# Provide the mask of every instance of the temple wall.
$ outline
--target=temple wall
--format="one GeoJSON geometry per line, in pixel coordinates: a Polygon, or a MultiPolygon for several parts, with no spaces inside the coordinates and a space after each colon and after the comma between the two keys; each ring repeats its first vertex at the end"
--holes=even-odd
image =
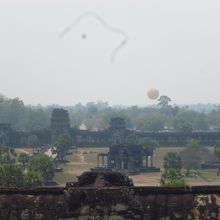
{"type": "MultiPolygon", "coordinates": [[[[133,133],[137,136],[140,141],[149,138],[158,141],[159,145],[164,147],[167,146],[184,146],[189,139],[198,139],[199,143],[205,146],[215,146],[216,141],[220,140],[220,132],[194,132],[190,133],[176,132],[140,132],[130,131],[125,129],[123,132],[120,129],[120,135],[124,138],[128,135],[133,133]]],[[[44,129],[36,131],[25,132],[21,132],[10,129],[5,129],[4,124],[0,125],[0,145],[4,145],[14,147],[23,147],[27,146],[27,140],[28,136],[34,134],[38,136],[41,145],[45,145],[50,144],[55,140],[55,133],[60,129],[44,129]]],[[[83,130],[69,129],[69,133],[73,140],[73,144],[79,147],[103,147],[112,145],[115,141],[116,136],[114,135],[118,133],[110,130],[100,131],[88,131],[83,130]]],[[[61,129],[60,133],[64,132],[66,131],[61,129]]]]}
{"type": "MultiPolygon", "coordinates": [[[[194,132],[190,133],[176,132],[132,132],[128,133],[128,131],[125,136],[131,133],[133,133],[137,135],[137,136],[140,141],[145,139],[148,138],[158,141],[159,145],[164,147],[167,146],[185,146],[188,140],[191,139],[195,139],[199,141],[199,143],[205,146],[214,146],[216,143],[216,141],[220,140],[220,132],[194,132]]],[[[104,135],[102,132],[82,131],[78,130],[75,135],[76,145],[80,147],[91,147],[95,146],[99,147],[108,146],[112,145],[113,141],[112,136],[114,135],[110,132],[106,131],[104,135]]]]}
{"type": "Polygon", "coordinates": [[[0,189],[0,220],[24,220],[35,219],[40,220],[44,219],[49,220],[64,219],[68,220],[85,219],[104,219],[109,220],[138,219],[142,220],[146,219],[158,219],[163,220],[180,219],[184,220],[191,219],[220,219],[220,186],[199,186],[201,187],[183,188],[170,188],[148,187],[133,187],[91,188],[78,188],[44,188],[32,190],[0,189]]]}

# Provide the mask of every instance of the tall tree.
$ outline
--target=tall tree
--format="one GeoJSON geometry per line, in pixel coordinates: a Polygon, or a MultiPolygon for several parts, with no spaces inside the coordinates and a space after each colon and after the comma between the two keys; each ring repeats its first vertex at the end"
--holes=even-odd
{"type": "Polygon", "coordinates": [[[39,139],[37,135],[30,135],[29,137],[28,135],[27,143],[29,146],[33,148],[33,155],[35,153],[36,149],[37,146],[38,148],[40,141],[39,143],[39,139]]]}
{"type": "Polygon", "coordinates": [[[1,164],[0,167],[0,187],[36,187],[42,185],[43,180],[40,174],[34,171],[29,171],[28,169],[27,173],[24,172],[19,165],[15,164],[1,164]]]}
{"type": "Polygon", "coordinates": [[[0,164],[13,163],[15,163],[15,158],[16,160],[17,155],[14,149],[12,148],[5,147],[1,147],[0,150],[0,164]]]}
{"type": "Polygon", "coordinates": [[[158,106],[162,107],[163,108],[168,106],[170,104],[168,103],[172,101],[171,100],[168,96],[162,95],[164,96],[160,96],[160,98],[158,100],[159,104],[158,102],[158,106]]]}
{"type": "Polygon", "coordinates": [[[200,168],[202,163],[205,162],[209,161],[213,158],[209,151],[204,147],[200,145],[198,141],[194,139],[192,139],[188,141],[188,142],[185,149],[181,152],[180,151],[180,155],[181,157],[183,162],[183,166],[186,170],[186,175],[188,176],[191,169],[198,169],[200,168]]]}
{"type": "Polygon", "coordinates": [[[174,169],[181,169],[182,167],[182,162],[181,158],[178,154],[173,152],[170,152],[166,154],[164,158],[164,168],[167,169],[173,168],[174,169]]]}
{"type": "Polygon", "coordinates": [[[29,169],[25,176],[25,186],[28,187],[37,187],[42,185],[43,183],[43,179],[40,173],[32,170],[30,171],[29,169]]]}
{"type": "Polygon", "coordinates": [[[24,174],[22,170],[18,165],[14,164],[4,164],[0,165],[0,187],[23,187],[25,184],[25,178],[24,174]]]}
{"type": "Polygon", "coordinates": [[[185,182],[183,178],[183,174],[182,176],[181,171],[180,169],[175,169],[169,168],[171,169],[165,169],[165,170],[162,175],[161,178],[160,182],[162,186],[171,187],[180,187],[185,186],[185,182]]]}
{"type": "MultiPolygon", "coordinates": [[[[214,151],[217,158],[220,159],[220,140],[218,140],[215,145],[214,151]]],[[[219,166],[217,173],[218,176],[220,173],[220,168],[219,166]]]]}
{"type": "Polygon", "coordinates": [[[18,161],[22,164],[23,167],[26,167],[30,158],[30,156],[29,155],[25,153],[21,153],[18,157],[18,161]]]}
{"type": "Polygon", "coordinates": [[[70,148],[72,143],[71,138],[69,135],[64,133],[64,134],[59,135],[55,143],[57,155],[58,159],[62,161],[66,160],[66,156],[70,148]]]}
{"type": "Polygon", "coordinates": [[[164,158],[164,172],[162,173],[160,182],[162,186],[175,187],[184,186],[185,184],[185,182],[181,173],[182,163],[181,159],[179,155],[175,153],[167,153],[167,154],[164,158]]]}
{"type": "Polygon", "coordinates": [[[35,172],[39,173],[43,180],[44,184],[46,184],[52,180],[55,172],[53,163],[50,157],[44,154],[40,154],[36,156],[32,158],[31,158],[28,164],[28,170],[32,172],[32,171],[35,172]]]}

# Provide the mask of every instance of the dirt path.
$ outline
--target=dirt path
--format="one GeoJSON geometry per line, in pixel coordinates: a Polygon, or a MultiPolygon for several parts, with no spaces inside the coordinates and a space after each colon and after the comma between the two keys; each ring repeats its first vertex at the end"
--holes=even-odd
{"type": "Polygon", "coordinates": [[[83,163],[85,162],[85,157],[81,151],[79,157],[80,158],[80,162],[83,163]]]}
{"type": "Polygon", "coordinates": [[[159,186],[160,182],[160,178],[161,174],[160,172],[157,172],[153,173],[142,173],[138,175],[130,176],[129,176],[133,181],[135,186],[159,186]]]}
{"type": "Polygon", "coordinates": [[[20,153],[24,153],[29,155],[33,155],[28,151],[23,149],[16,149],[16,151],[20,153]]]}

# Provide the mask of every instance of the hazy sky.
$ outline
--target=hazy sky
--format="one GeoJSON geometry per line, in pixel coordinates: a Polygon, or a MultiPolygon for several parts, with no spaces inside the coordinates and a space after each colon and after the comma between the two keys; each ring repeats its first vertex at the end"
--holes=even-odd
{"type": "Polygon", "coordinates": [[[220,103],[220,0],[214,0],[0,0],[0,93],[12,98],[17,97],[21,98],[25,104],[53,104],[70,105],[80,102],[84,103],[99,100],[107,101],[111,104],[134,105],[155,104],[147,98],[146,93],[147,89],[153,87],[158,88],[161,95],[167,95],[176,103],[220,103]],[[59,39],[60,32],[71,23],[78,16],[87,11],[93,11],[99,15],[111,26],[120,28],[128,32],[129,40],[123,49],[119,51],[113,64],[109,63],[111,53],[124,38],[120,35],[113,33],[104,28],[98,21],[90,17],[83,20],[71,31],[63,39],[59,39]],[[82,38],[82,34],[86,35],[86,39],[82,38]]]}

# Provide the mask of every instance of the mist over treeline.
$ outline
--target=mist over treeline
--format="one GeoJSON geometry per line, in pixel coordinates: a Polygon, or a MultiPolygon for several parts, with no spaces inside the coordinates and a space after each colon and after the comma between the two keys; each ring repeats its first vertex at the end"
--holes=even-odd
{"type": "Polygon", "coordinates": [[[51,113],[53,108],[63,108],[69,111],[71,127],[76,128],[80,128],[82,125],[88,129],[93,130],[102,130],[108,128],[109,124],[110,118],[115,117],[123,117],[126,121],[126,126],[130,129],[134,129],[142,131],[161,131],[166,130],[187,131],[198,131],[207,130],[220,131],[220,105],[208,104],[199,104],[180,106],[170,104],[163,106],[159,105],[155,100],[155,105],[143,107],[137,106],[111,106],[106,102],[101,101],[93,102],[89,102],[84,105],[80,103],[70,106],[64,106],[56,105],[46,106],[36,105],[38,106],[25,105],[21,99],[17,98],[10,99],[2,95],[0,97],[0,123],[10,123],[14,129],[24,131],[36,130],[38,129],[49,128],[51,113]]]}

